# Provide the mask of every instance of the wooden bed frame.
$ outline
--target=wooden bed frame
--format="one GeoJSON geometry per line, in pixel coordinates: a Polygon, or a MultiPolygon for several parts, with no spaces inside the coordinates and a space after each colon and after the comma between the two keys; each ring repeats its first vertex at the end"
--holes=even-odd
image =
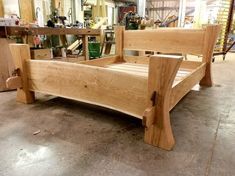
{"type": "Polygon", "coordinates": [[[146,143],[168,150],[172,149],[175,143],[170,122],[169,112],[180,100],[184,96],[190,91],[192,87],[198,83],[203,86],[212,86],[211,71],[211,61],[213,50],[220,28],[218,25],[211,25],[201,29],[185,29],[171,28],[153,30],[137,31],[125,31],[123,27],[116,27],[115,31],[116,39],[116,55],[104,58],[76,63],[72,63],[56,61],[30,60],[30,53],[29,46],[25,44],[14,44],[10,45],[16,68],[16,75],[7,80],[8,87],[17,87],[17,100],[26,103],[32,103],[35,101],[34,92],[39,92],[72,99],[113,109],[141,119],[145,128],[145,134],[144,139],[146,143]],[[142,56],[128,56],[123,53],[127,50],[148,51],[156,51],[164,53],[178,53],[202,55],[203,57],[202,61],[183,61],[181,56],[160,55],[156,55],[148,57],[142,56]]]}

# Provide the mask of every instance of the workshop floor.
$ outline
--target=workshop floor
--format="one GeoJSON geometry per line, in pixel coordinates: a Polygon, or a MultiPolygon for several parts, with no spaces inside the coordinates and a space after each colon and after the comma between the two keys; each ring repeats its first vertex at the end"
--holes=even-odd
{"type": "Polygon", "coordinates": [[[38,99],[36,103],[29,105],[14,102],[16,93],[15,91],[0,93],[0,176],[107,176],[153,176],[157,175],[170,176],[176,175],[183,176],[231,176],[235,175],[235,105],[235,61],[235,54],[229,54],[226,61],[217,60],[213,65],[214,79],[215,85],[211,88],[202,88],[202,91],[191,91],[171,112],[171,119],[176,142],[174,150],[169,152],[146,144],[143,141],[144,130],[140,120],[134,118],[123,114],[102,108],[84,104],[74,101],[42,95],[37,95],[38,99]]]}

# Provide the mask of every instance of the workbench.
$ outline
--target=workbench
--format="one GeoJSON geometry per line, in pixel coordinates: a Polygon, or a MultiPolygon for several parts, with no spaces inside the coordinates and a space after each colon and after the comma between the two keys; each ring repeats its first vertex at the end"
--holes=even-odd
{"type": "Polygon", "coordinates": [[[67,28],[60,28],[38,27],[29,27],[31,28],[16,26],[0,26],[0,43],[1,45],[0,50],[1,54],[0,59],[0,91],[2,91],[7,90],[5,84],[6,79],[11,76],[11,72],[13,71],[13,63],[8,44],[9,42],[8,38],[11,36],[19,36],[23,38],[24,43],[28,43],[26,39],[30,36],[39,35],[74,35],[78,37],[82,37],[83,45],[83,55],[85,59],[85,60],[89,60],[88,41],[88,37],[91,36],[100,36],[100,29],[89,29],[67,28]]]}

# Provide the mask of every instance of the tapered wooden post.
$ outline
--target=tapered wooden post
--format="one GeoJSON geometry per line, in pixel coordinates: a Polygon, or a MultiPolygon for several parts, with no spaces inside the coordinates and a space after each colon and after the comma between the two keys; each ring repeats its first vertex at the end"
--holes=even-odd
{"type": "Polygon", "coordinates": [[[125,27],[123,26],[118,26],[114,28],[115,32],[115,54],[119,56],[119,60],[122,61],[123,61],[123,47],[124,33],[125,27]]]}
{"type": "Polygon", "coordinates": [[[26,61],[29,60],[30,60],[30,52],[29,45],[23,44],[10,44],[10,48],[16,69],[19,69],[19,76],[21,77],[22,87],[17,89],[17,101],[25,103],[33,103],[35,100],[34,92],[33,92],[29,90],[27,74],[27,70],[26,61]]]}
{"type": "Polygon", "coordinates": [[[145,126],[145,142],[152,145],[159,147],[166,150],[171,150],[175,143],[171,127],[169,113],[169,109],[170,97],[173,83],[177,72],[179,68],[183,58],[182,56],[167,56],[159,55],[157,56],[151,56],[149,65],[148,88],[148,101],[149,99],[148,106],[149,107],[144,113],[143,122],[145,126]]]}
{"type": "Polygon", "coordinates": [[[207,63],[206,64],[205,76],[204,76],[200,82],[200,85],[205,86],[209,86],[210,88],[213,84],[211,72],[211,66],[212,62],[213,52],[217,39],[219,32],[221,28],[220,26],[216,25],[210,25],[205,28],[205,30],[206,30],[204,38],[203,55],[203,62],[207,63]]]}

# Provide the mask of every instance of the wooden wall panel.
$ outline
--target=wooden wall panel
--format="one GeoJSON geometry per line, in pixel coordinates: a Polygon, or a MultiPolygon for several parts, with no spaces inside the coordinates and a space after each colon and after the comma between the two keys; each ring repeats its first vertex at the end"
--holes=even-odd
{"type": "Polygon", "coordinates": [[[0,17],[3,17],[4,15],[4,11],[3,0],[0,0],[0,17]]]}
{"type": "Polygon", "coordinates": [[[21,18],[27,22],[33,22],[34,20],[34,11],[33,4],[33,0],[19,0],[20,14],[21,18]]]}

